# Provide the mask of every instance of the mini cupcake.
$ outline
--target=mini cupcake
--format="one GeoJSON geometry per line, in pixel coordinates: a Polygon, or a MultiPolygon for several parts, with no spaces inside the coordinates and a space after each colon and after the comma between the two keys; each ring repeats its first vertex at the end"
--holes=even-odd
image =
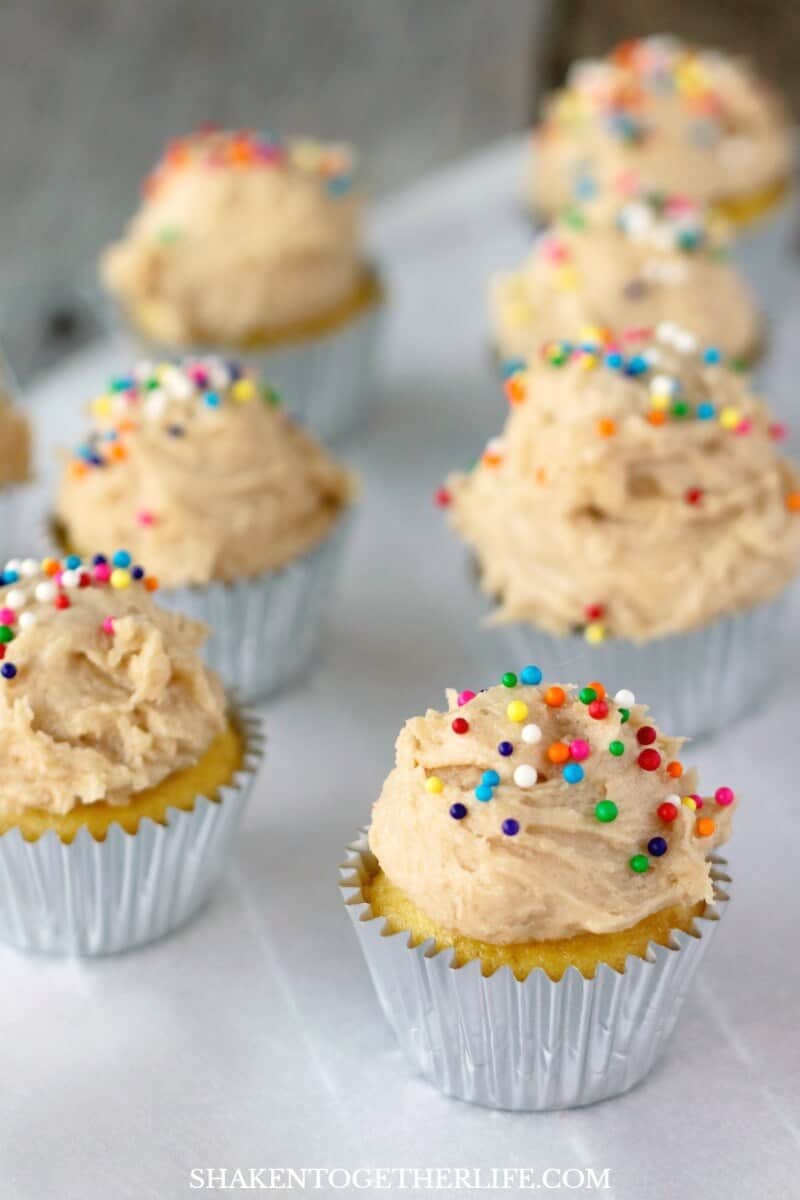
{"type": "Polygon", "coordinates": [[[255,720],[228,703],[218,678],[204,666],[198,653],[208,631],[194,620],[159,609],[153,601],[154,580],[140,569],[117,568],[109,572],[103,559],[11,560],[0,575],[0,741],[4,766],[0,784],[0,938],[26,949],[57,953],[100,954],[124,950],[166,934],[188,919],[206,899],[241,815],[260,753],[260,735],[255,720]]]}
{"type": "Polygon", "coordinates": [[[762,335],[759,314],[747,286],[726,257],[724,232],[702,207],[686,199],[646,193],[631,200],[610,205],[571,205],[549,230],[539,236],[529,257],[520,270],[494,277],[489,295],[494,342],[501,359],[520,359],[537,352],[544,342],[563,335],[578,342],[587,330],[653,327],[667,320],[692,330],[702,344],[717,344],[725,356],[748,362],[756,360],[762,335]]]}
{"type": "Polygon", "coordinates": [[[735,795],[727,786],[710,798],[699,796],[694,771],[685,772],[679,758],[681,739],[662,734],[628,690],[611,699],[597,681],[582,688],[543,684],[540,668],[528,666],[485,691],[448,692],[448,709],[408,720],[397,741],[396,763],[373,810],[369,835],[353,845],[344,873],[346,901],[385,1014],[412,1063],[442,1091],[474,1103],[509,1109],[565,1108],[586,1104],[624,1092],[644,1077],[668,1041],[685,992],[721,915],[727,879],[710,852],[728,836],[735,795]]]}
{"type": "Polygon", "coordinates": [[[56,505],[55,528],[59,552],[85,555],[95,550],[106,554],[108,571],[145,560],[161,582],[164,605],[206,621],[214,631],[204,650],[208,662],[244,698],[258,697],[278,689],[306,668],[319,643],[342,551],[354,489],[353,477],[282,411],[274,391],[231,362],[209,357],[162,365],[138,364],[130,375],[116,379],[92,404],[92,423],[85,439],[65,463],[56,505]],[[111,550],[121,544],[126,549],[111,560],[111,550]]]}
{"type": "Polygon", "coordinates": [[[364,421],[381,290],[374,270],[365,260],[361,239],[362,198],[355,182],[356,164],[350,147],[297,140],[285,142],[257,132],[204,130],[174,142],[144,184],[142,205],[122,239],[103,254],[101,278],[145,352],[159,358],[176,353],[213,351],[249,359],[258,372],[268,376],[285,397],[289,410],[326,440],[364,421]]]}
{"type": "Polygon", "coordinates": [[[505,383],[512,409],[502,437],[493,440],[472,472],[451,476],[444,494],[453,522],[476,556],[484,589],[496,600],[493,620],[522,657],[556,660],[564,676],[576,672],[650,694],[671,725],[693,735],[727,724],[762,690],[769,691],[781,664],[781,619],[790,585],[800,567],[800,481],[794,467],[776,452],[775,441],[784,431],[715,348],[699,349],[692,335],[665,324],[652,335],[643,330],[608,344],[555,342],[505,383]]]}
{"type": "Polygon", "coordinates": [[[535,154],[529,177],[529,203],[538,214],[551,217],[572,201],[604,194],[627,195],[645,185],[666,194],[683,194],[712,206],[745,236],[737,248],[743,267],[753,283],[767,285],[779,266],[794,226],[794,208],[790,201],[793,160],[792,130],[788,112],[778,96],[753,71],[747,62],[716,52],[689,47],[673,37],[660,36],[621,43],[606,59],[576,62],[570,70],[565,87],[546,100],[542,122],[534,134],[535,154]]]}

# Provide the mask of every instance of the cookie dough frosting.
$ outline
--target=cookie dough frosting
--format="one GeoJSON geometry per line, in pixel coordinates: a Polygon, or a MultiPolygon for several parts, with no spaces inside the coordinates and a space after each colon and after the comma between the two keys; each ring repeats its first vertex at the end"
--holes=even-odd
{"type": "Polygon", "coordinates": [[[453,524],[478,556],[484,588],[497,600],[495,620],[527,622],[559,635],[580,630],[594,643],[612,635],[638,641],[695,628],[773,597],[796,575],[800,562],[800,481],[794,467],[777,453],[775,442],[786,433],[715,347],[699,348],[693,335],[666,324],[653,333],[636,329],[607,342],[550,342],[526,370],[508,377],[505,387],[512,407],[503,436],[492,440],[472,472],[452,476],[438,499],[449,508],[453,524]]]}
{"type": "Polygon", "coordinates": [[[281,566],[309,550],[329,533],[353,495],[351,475],[283,412],[274,393],[235,364],[213,357],[187,359],[177,365],[139,363],[130,375],[112,380],[107,390],[92,402],[92,425],[83,443],[69,456],[62,478],[55,515],[65,547],[83,553],[125,545],[137,560],[147,561],[163,585],[171,587],[251,577],[281,566]]]}
{"type": "Polygon", "coordinates": [[[31,435],[28,420],[16,407],[7,393],[0,387],[0,488],[25,481],[29,478],[31,466],[31,435]]]}
{"type": "Polygon", "coordinates": [[[789,117],[778,97],[754,74],[748,63],[719,53],[686,46],[675,38],[663,36],[624,42],[606,59],[576,62],[570,70],[565,87],[547,100],[542,122],[535,134],[535,160],[531,164],[530,195],[534,209],[550,216],[574,199],[588,199],[609,189],[618,193],[645,185],[669,193],[689,191],[696,200],[713,202],[750,197],[784,187],[793,169],[789,117]]]}
{"type": "Polygon", "coordinates": [[[529,258],[520,270],[498,276],[491,282],[490,303],[494,342],[503,357],[526,356],[537,351],[544,341],[563,335],[579,340],[587,327],[621,329],[673,321],[693,331],[703,343],[714,341],[727,356],[753,358],[761,336],[757,308],[745,284],[726,257],[724,232],[702,207],[685,198],[647,193],[625,202],[600,209],[598,205],[570,206],[551,229],[537,238],[529,258]]]}
{"type": "Polygon", "coordinates": [[[661,733],[629,691],[621,691],[612,700],[598,682],[582,688],[543,684],[540,668],[528,665],[519,674],[505,673],[502,684],[481,692],[448,692],[448,711],[432,711],[408,721],[398,737],[396,763],[373,810],[369,844],[386,876],[434,921],[450,932],[498,945],[565,938],[584,932],[609,933],[625,929],[672,905],[690,905],[713,898],[708,853],[729,835],[734,794],[729,787],[719,787],[713,797],[699,796],[694,771],[685,772],[679,757],[681,740],[661,733]]]}
{"type": "Polygon", "coordinates": [[[279,334],[331,312],[352,299],[365,275],[359,242],[361,201],[354,182],[355,162],[350,147],[297,140],[282,142],[272,135],[247,131],[202,131],[172,143],[144,186],[142,205],[122,239],[107,250],[101,261],[101,278],[135,325],[148,335],[173,346],[214,345],[240,346],[279,334]]]}
{"type": "Polygon", "coordinates": [[[151,597],[156,582],[123,551],[112,557],[13,560],[0,572],[0,728],[0,811],[34,808],[62,815],[80,804],[126,804],[134,794],[160,783],[175,771],[196,762],[227,724],[223,687],[198,657],[208,631],[201,623],[158,609],[151,597]]]}

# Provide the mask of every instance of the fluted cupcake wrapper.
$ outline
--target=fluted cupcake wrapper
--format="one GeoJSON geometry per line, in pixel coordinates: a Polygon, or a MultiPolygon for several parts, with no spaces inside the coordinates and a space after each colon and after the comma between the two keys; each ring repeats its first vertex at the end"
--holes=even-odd
{"type": "Polygon", "coordinates": [[[520,983],[507,966],[485,978],[477,959],[462,967],[452,966],[452,950],[436,952],[432,940],[412,948],[407,934],[386,932],[386,923],[364,902],[361,885],[377,868],[364,831],[349,848],[340,885],[384,1014],[412,1065],[441,1091],[459,1099],[497,1109],[542,1110],[582,1106],[623,1093],[645,1077],[662,1052],[675,1025],[683,999],[725,908],[729,881],[722,859],[712,864],[715,900],[694,923],[694,935],[675,930],[671,948],[650,943],[646,958],[629,957],[623,974],[602,963],[590,980],[571,967],[557,983],[539,968],[520,983]]]}
{"type": "Polygon", "coordinates": [[[217,354],[240,363],[270,384],[277,391],[287,412],[322,440],[329,443],[363,425],[368,415],[378,338],[383,315],[383,302],[378,295],[368,306],[330,332],[295,342],[259,349],[242,349],[212,345],[193,346],[177,349],[147,338],[132,328],[119,313],[111,319],[122,327],[124,336],[133,342],[132,353],[157,361],[195,354],[217,354]]]}
{"type": "Polygon", "coordinates": [[[0,939],[25,950],[60,955],[96,956],[124,951],[162,937],[182,925],[202,906],[219,874],[248,799],[264,751],[260,720],[255,714],[234,709],[231,715],[245,739],[243,763],[231,782],[218,790],[218,800],[196,797],[193,811],[168,808],[166,826],[144,817],[133,835],[114,822],[103,841],[96,841],[84,826],[70,843],[64,843],[53,829],[29,843],[16,828],[0,836],[0,939]]]}
{"type": "Polygon", "coordinates": [[[742,613],[720,618],[704,627],[681,634],[666,635],[641,644],[613,638],[594,646],[581,635],[554,636],[531,625],[501,624],[491,627],[503,636],[514,662],[540,664],[548,677],[576,682],[600,679],[611,693],[623,687],[632,690],[640,702],[647,703],[661,728],[686,737],[699,737],[728,726],[759,702],[759,698],[769,693],[782,671],[785,649],[784,635],[792,586],[775,599],[742,613]]]}

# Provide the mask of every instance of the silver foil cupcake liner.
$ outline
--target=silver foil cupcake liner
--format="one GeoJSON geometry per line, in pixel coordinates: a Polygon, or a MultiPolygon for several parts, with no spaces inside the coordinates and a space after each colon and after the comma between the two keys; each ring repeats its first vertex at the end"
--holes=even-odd
{"type": "Polygon", "coordinates": [[[661,728],[685,737],[698,738],[730,725],[754,706],[757,697],[769,694],[782,671],[785,655],[785,629],[792,586],[778,597],[746,612],[718,619],[707,626],[681,634],[666,635],[641,644],[614,638],[593,646],[580,634],[558,637],[526,624],[498,624],[490,627],[503,637],[513,662],[542,664],[548,677],[576,682],[600,679],[612,694],[621,687],[634,691],[638,701],[648,705],[661,728]]]}
{"type": "Polygon", "coordinates": [[[216,802],[198,795],[192,812],[168,808],[166,826],[144,817],[135,835],[125,832],[119,824],[112,824],[103,842],[95,840],[86,828],[81,828],[71,843],[64,843],[53,829],[29,843],[16,828],[0,836],[0,940],[28,951],[62,955],[95,956],[124,951],[158,939],[180,927],[201,908],[219,874],[243,812],[263,754],[263,738],[258,716],[233,709],[232,718],[244,737],[244,761],[231,783],[220,788],[216,802]]]}
{"type": "Polygon", "coordinates": [[[360,888],[377,867],[363,830],[342,868],[340,886],[384,1014],[412,1065],[445,1094],[490,1108],[533,1111],[577,1107],[613,1097],[630,1089],[647,1075],[666,1046],[693,977],[727,904],[729,880],[723,860],[713,861],[714,902],[693,923],[694,934],[674,931],[671,948],[651,943],[646,958],[629,957],[623,974],[602,963],[590,980],[571,967],[557,983],[539,968],[520,983],[507,966],[485,977],[478,960],[455,968],[451,950],[436,951],[432,939],[413,948],[406,933],[388,933],[384,919],[374,915],[360,888]]]}
{"type": "Polygon", "coordinates": [[[280,396],[285,410],[320,439],[329,443],[363,425],[367,420],[373,388],[374,368],[384,302],[379,295],[365,308],[328,333],[298,341],[257,350],[209,345],[175,348],[149,339],[137,331],[117,311],[110,320],[133,344],[131,354],[159,361],[197,354],[217,354],[240,363],[272,386],[280,396]]]}

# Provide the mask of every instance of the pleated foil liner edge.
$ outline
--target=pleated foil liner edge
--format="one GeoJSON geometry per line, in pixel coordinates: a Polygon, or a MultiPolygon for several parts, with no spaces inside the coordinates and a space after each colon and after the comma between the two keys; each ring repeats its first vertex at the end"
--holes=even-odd
{"type": "Polygon", "coordinates": [[[340,887],[382,1008],[404,1052],[417,1070],[445,1094],[488,1108],[537,1111],[583,1106],[623,1093],[643,1079],[659,1057],[675,1025],[683,999],[725,909],[730,881],[724,860],[712,859],[714,901],[694,923],[695,936],[675,930],[672,949],[650,943],[647,959],[629,956],[624,974],[602,963],[591,981],[571,967],[558,983],[538,968],[522,983],[506,967],[485,978],[477,959],[462,967],[452,966],[453,951],[436,951],[432,940],[411,948],[407,934],[386,932],[386,921],[373,914],[360,889],[377,865],[368,847],[367,830],[362,829],[340,869],[340,887]]]}
{"type": "Polygon", "coordinates": [[[184,924],[204,903],[216,879],[241,818],[263,756],[264,740],[259,716],[231,702],[230,717],[244,737],[244,760],[230,784],[220,787],[217,802],[198,795],[192,812],[168,807],[166,826],[144,817],[136,834],[126,833],[119,824],[111,824],[104,842],[96,841],[84,827],[70,844],[64,843],[52,829],[33,842],[26,842],[17,828],[0,836],[0,939],[25,950],[51,954],[91,956],[120,952],[156,940],[184,924]]]}

